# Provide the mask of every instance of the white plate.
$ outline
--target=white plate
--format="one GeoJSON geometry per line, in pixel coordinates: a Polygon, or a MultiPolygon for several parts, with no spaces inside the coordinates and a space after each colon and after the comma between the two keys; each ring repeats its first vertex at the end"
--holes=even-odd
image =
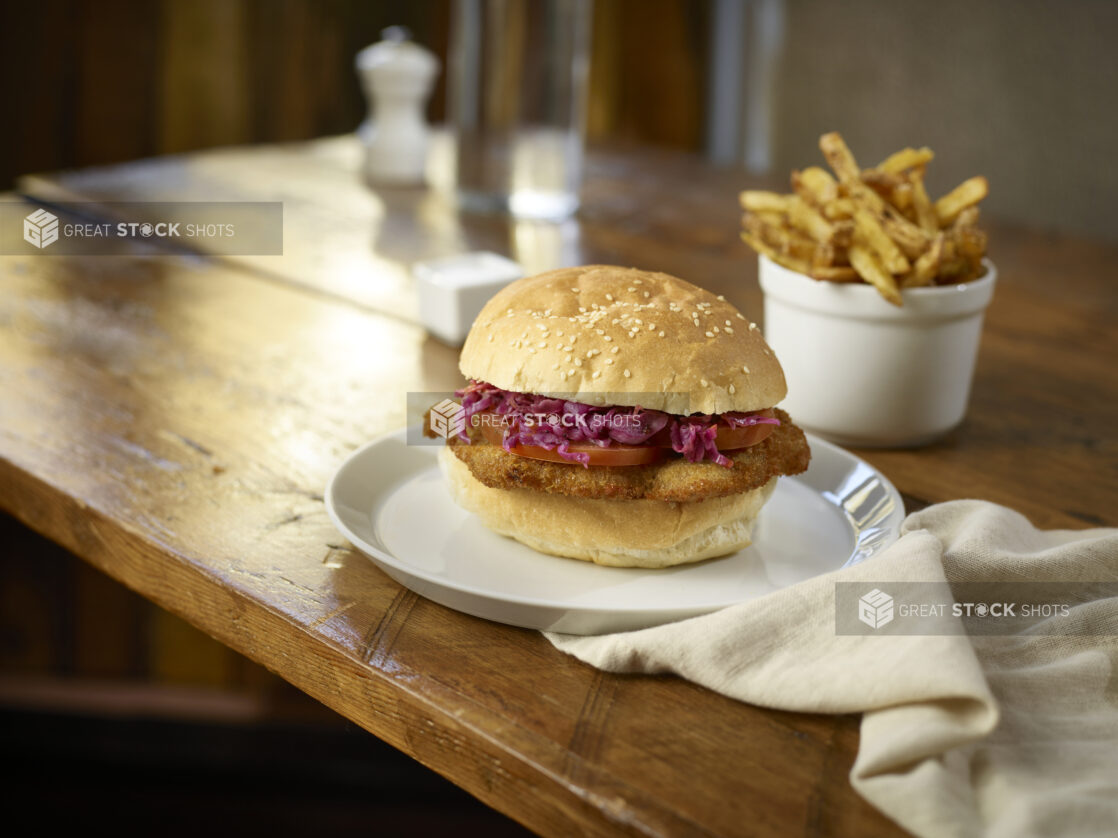
{"type": "Polygon", "coordinates": [[[897,539],[904,511],[899,493],[881,473],[845,450],[808,434],[813,459],[806,474],[782,478],[755,525],[753,545],[728,557],[661,570],[611,568],[541,554],[513,540],[496,535],[451,500],[436,462],[437,446],[406,445],[404,429],[368,444],[350,456],[331,479],[324,496],[329,515],[342,534],[396,581],[441,604],[476,616],[523,627],[577,634],[594,634],[636,629],[708,613],[868,558],[897,539]]]}

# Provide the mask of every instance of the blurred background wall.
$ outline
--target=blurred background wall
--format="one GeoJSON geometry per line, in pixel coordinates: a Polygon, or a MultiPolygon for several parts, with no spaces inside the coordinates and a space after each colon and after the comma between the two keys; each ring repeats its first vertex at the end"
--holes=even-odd
{"type": "MultiPolygon", "coordinates": [[[[686,149],[782,179],[789,168],[819,161],[816,138],[826,130],[839,129],[866,164],[903,145],[931,145],[940,155],[928,174],[932,191],[943,191],[971,174],[985,173],[992,183],[988,212],[1039,227],[1118,239],[1107,212],[1118,191],[1118,173],[1111,147],[1118,130],[1114,93],[1118,86],[1118,4],[1101,0],[946,0],[932,4],[907,0],[596,0],[588,127],[591,142],[649,143],[686,149]]],[[[353,131],[366,107],[353,70],[353,55],[390,24],[401,24],[446,59],[451,0],[42,0],[4,3],[0,39],[0,109],[8,129],[0,133],[0,189],[10,188],[20,173],[85,166],[228,144],[288,141],[353,131]]],[[[440,79],[429,113],[438,122],[445,114],[445,84],[440,79]]]]}

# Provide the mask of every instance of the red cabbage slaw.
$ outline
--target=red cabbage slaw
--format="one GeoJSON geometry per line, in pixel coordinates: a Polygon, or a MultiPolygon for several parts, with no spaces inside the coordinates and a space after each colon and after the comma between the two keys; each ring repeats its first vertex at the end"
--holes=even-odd
{"type": "MultiPolygon", "coordinates": [[[[492,413],[502,417],[503,437],[502,446],[507,452],[517,445],[529,445],[555,451],[564,459],[588,467],[590,458],[586,452],[570,451],[571,442],[584,442],[607,448],[614,444],[641,445],[667,427],[672,450],[694,463],[708,459],[719,465],[732,468],[733,462],[718,450],[715,442],[720,422],[734,429],[764,424],[781,425],[777,418],[735,412],[713,415],[678,416],[660,411],[628,406],[599,407],[562,399],[505,390],[484,382],[472,380],[467,386],[454,394],[461,398],[466,426],[476,427],[475,415],[492,413]]],[[[469,438],[464,429],[457,438],[469,444],[469,438]]]]}

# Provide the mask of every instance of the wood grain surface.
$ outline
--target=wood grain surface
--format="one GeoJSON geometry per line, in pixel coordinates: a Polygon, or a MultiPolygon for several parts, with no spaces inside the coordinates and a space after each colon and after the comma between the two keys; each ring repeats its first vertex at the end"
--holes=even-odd
{"type": "MultiPolygon", "coordinates": [[[[96,200],[242,197],[285,200],[285,256],[262,262],[171,257],[5,257],[0,263],[0,506],[133,589],[193,623],[542,835],[888,835],[900,831],[856,796],[846,778],[857,747],[857,719],[781,713],[736,703],[675,678],[607,676],[559,654],[540,635],[452,612],[399,587],[343,542],[324,514],[321,492],[330,474],[354,447],[403,423],[405,391],[446,389],[457,382],[456,350],[429,339],[417,325],[408,264],[453,249],[485,247],[512,254],[532,269],[582,262],[611,262],[665,270],[707,286],[760,316],[755,258],[737,239],[736,191],[748,184],[741,172],[712,169],[686,155],[636,150],[592,154],[580,219],[558,226],[459,217],[432,193],[368,191],[347,168],[356,150],[350,139],[299,146],[222,152],[24,181],[27,192],[96,200]]],[[[1118,498],[1115,471],[1114,282],[1116,248],[997,227],[991,231],[1001,282],[988,318],[971,407],[965,424],[937,445],[914,451],[860,451],[898,485],[911,507],[961,497],[982,497],[1011,505],[1046,527],[1114,523],[1118,498]]]]}

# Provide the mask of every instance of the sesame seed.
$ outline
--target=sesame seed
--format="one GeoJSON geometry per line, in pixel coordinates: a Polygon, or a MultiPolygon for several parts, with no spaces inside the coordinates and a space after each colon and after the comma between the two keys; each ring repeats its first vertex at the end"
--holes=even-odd
{"type": "Polygon", "coordinates": [[[722,295],[718,295],[716,299],[720,301],[725,301],[725,297],[722,295]]]}
{"type": "Polygon", "coordinates": [[[742,370],[745,374],[749,374],[750,372],[748,366],[744,366],[743,365],[742,370]]]}
{"type": "Polygon", "coordinates": [[[608,335],[606,335],[605,337],[604,335],[604,340],[608,342],[612,341],[612,337],[608,335]]]}
{"type": "Polygon", "coordinates": [[[600,377],[600,371],[594,371],[592,375],[592,379],[596,379],[600,377]]]}
{"type": "Polygon", "coordinates": [[[560,373],[560,378],[565,381],[567,377],[567,373],[565,371],[560,373]]]}
{"type": "Polygon", "coordinates": [[[636,290],[636,288],[631,286],[626,289],[630,292],[635,292],[636,290]]]}
{"type": "Polygon", "coordinates": [[[574,335],[570,337],[570,341],[572,344],[577,341],[578,337],[577,335],[574,335]]]}
{"type": "Polygon", "coordinates": [[[661,338],[665,337],[665,332],[662,330],[658,332],[658,337],[661,338]]]}
{"type": "Polygon", "coordinates": [[[636,334],[636,332],[630,332],[628,336],[632,339],[635,338],[636,334]]]}
{"type": "Polygon", "coordinates": [[[489,334],[488,337],[488,342],[493,342],[494,339],[493,334],[489,334]]]}
{"type": "Polygon", "coordinates": [[[736,313],[736,317],[741,320],[745,320],[745,317],[740,313],[736,313]]]}
{"type": "Polygon", "coordinates": [[[701,382],[701,386],[705,388],[709,386],[709,382],[705,379],[701,379],[700,384],[701,382]]]}
{"type": "Polygon", "coordinates": [[[757,324],[753,322],[752,321],[749,325],[749,329],[752,331],[757,330],[757,324]]]}
{"type": "Polygon", "coordinates": [[[546,348],[548,344],[547,343],[546,341],[539,341],[537,345],[540,348],[546,348]]]}
{"type": "Polygon", "coordinates": [[[718,326],[714,326],[711,330],[715,333],[719,333],[720,329],[718,326]]]}
{"type": "Polygon", "coordinates": [[[581,358],[574,358],[574,363],[576,367],[581,367],[583,362],[581,358]]]}
{"type": "Polygon", "coordinates": [[[529,354],[536,354],[536,349],[532,347],[528,347],[528,350],[529,354]]]}
{"type": "Polygon", "coordinates": [[[728,334],[733,334],[733,328],[729,326],[725,326],[724,331],[728,334]]]}
{"type": "Polygon", "coordinates": [[[559,369],[559,365],[560,364],[556,363],[552,365],[552,370],[557,370],[559,369]]]}
{"type": "Polygon", "coordinates": [[[575,369],[573,368],[572,368],[568,370],[568,375],[573,377],[576,373],[575,369]]]}
{"type": "Polygon", "coordinates": [[[605,362],[607,365],[611,365],[615,362],[613,358],[607,358],[606,357],[605,362]]]}
{"type": "Polygon", "coordinates": [[[607,300],[612,302],[614,297],[610,294],[608,292],[605,296],[607,300]]]}
{"type": "Polygon", "coordinates": [[[706,331],[705,333],[706,337],[711,338],[714,336],[712,331],[706,331]]]}
{"type": "Polygon", "coordinates": [[[579,310],[580,313],[584,313],[586,312],[586,308],[580,306],[578,310],[579,310]]]}
{"type": "Polygon", "coordinates": [[[732,326],[732,322],[728,319],[725,321],[725,325],[728,326],[732,326]]]}
{"type": "Polygon", "coordinates": [[[564,346],[563,348],[562,346],[562,351],[567,352],[572,352],[573,350],[573,346],[564,346]]]}
{"type": "Polygon", "coordinates": [[[734,384],[730,384],[728,388],[728,392],[732,395],[736,393],[736,389],[734,384]]]}
{"type": "Polygon", "coordinates": [[[634,279],[633,281],[635,285],[639,285],[642,284],[642,280],[640,279],[634,279]]]}
{"type": "Polygon", "coordinates": [[[623,371],[623,375],[626,379],[627,378],[631,377],[631,373],[629,369],[624,369],[623,371]]]}
{"type": "Polygon", "coordinates": [[[646,291],[644,293],[644,297],[647,298],[651,297],[650,296],[650,292],[646,291]]]}
{"type": "Polygon", "coordinates": [[[563,330],[557,330],[557,335],[561,337],[565,334],[564,333],[563,330]]]}
{"type": "Polygon", "coordinates": [[[615,346],[611,348],[611,353],[615,354],[619,352],[619,346],[615,346]]]}

